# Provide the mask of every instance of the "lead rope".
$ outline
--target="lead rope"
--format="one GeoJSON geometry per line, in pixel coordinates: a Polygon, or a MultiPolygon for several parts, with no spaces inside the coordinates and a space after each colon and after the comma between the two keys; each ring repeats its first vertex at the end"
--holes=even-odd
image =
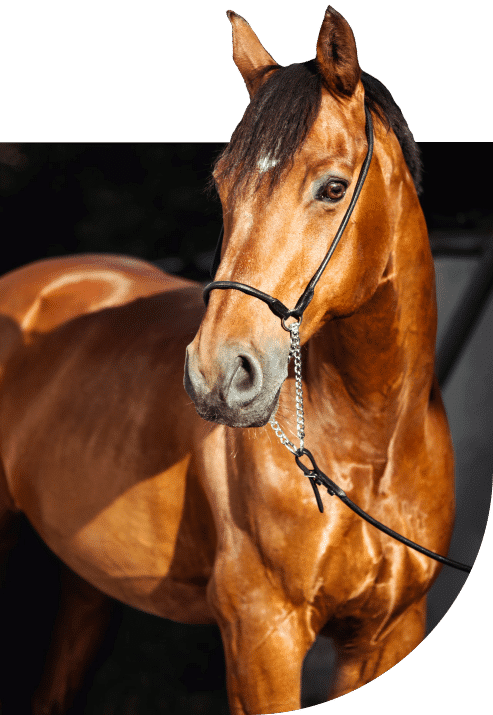
{"type": "Polygon", "coordinates": [[[301,348],[299,333],[300,320],[289,325],[286,325],[284,317],[281,324],[285,330],[289,331],[291,340],[289,355],[289,359],[294,358],[294,364],[296,395],[296,412],[297,434],[299,445],[298,449],[288,438],[276,419],[272,417],[269,423],[282,444],[294,455],[297,465],[310,481],[319,510],[322,514],[324,509],[318,486],[323,486],[331,496],[336,496],[359,516],[383,532],[409,547],[431,558],[444,564],[468,573],[471,571],[471,566],[447,558],[427,549],[399,534],[372,517],[351,501],[344,491],[319,468],[311,452],[304,446],[305,428],[303,400],[301,348]],[[311,463],[311,467],[306,466],[300,459],[305,456],[311,463]]]}

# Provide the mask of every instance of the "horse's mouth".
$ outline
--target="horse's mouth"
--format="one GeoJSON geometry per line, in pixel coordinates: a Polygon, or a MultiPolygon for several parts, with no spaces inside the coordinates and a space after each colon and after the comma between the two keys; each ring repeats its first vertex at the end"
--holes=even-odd
{"type": "Polygon", "coordinates": [[[262,399],[259,404],[243,406],[238,409],[233,409],[221,404],[208,404],[203,401],[196,401],[193,396],[187,388],[187,380],[185,374],[185,388],[193,401],[197,412],[202,419],[218,424],[223,424],[230,427],[238,427],[242,428],[257,427],[262,427],[266,425],[277,410],[279,402],[280,386],[275,395],[273,400],[268,400],[266,405],[262,399]]]}

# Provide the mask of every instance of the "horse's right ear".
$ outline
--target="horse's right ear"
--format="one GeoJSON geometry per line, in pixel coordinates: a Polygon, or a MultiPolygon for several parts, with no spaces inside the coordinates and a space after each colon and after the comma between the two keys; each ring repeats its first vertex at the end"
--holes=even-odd
{"type": "Polygon", "coordinates": [[[317,46],[317,54],[316,58],[325,84],[331,92],[337,95],[348,97],[352,96],[360,80],[361,72],[358,61],[355,39],[352,31],[348,23],[339,13],[329,6],[326,11],[324,19],[319,35],[317,46]]]}
{"type": "Polygon", "coordinates": [[[275,61],[267,51],[263,47],[247,21],[239,15],[232,11],[228,10],[227,13],[228,17],[231,22],[233,31],[233,58],[244,80],[251,98],[266,78],[266,73],[262,72],[266,67],[276,65],[275,61]]]}

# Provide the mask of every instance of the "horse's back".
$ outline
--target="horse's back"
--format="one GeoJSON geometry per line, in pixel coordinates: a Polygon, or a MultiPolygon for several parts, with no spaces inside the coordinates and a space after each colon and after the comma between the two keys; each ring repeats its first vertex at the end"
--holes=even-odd
{"type": "Polygon", "coordinates": [[[166,274],[148,262],[130,257],[105,254],[88,254],[41,260],[12,271],[0,278],[0,315],[14,320],[23,332],[46,332],[79,315],[127,303],[138,298],[183,287],[197,285],[189,281],[166,274]]]}

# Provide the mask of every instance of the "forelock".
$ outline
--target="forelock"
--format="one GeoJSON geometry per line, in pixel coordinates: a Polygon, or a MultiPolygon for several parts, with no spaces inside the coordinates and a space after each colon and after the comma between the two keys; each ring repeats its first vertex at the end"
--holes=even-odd
{"type": "Polygon", "coordinates": [[[276,66],[264,69],[272,73],[255,94],[241,121],[235,130],[229,143],[217,160],[215,169],[216,181],[229,180],[233,194],[240,194],[248,187],[258,188],[265,179],[270,191],[274,188],[287,168],[291,166],[296,152],[302,145],[319,111],[322,83],[321,78],[312,61],[302,64],[294,64],[287,67],[276,66]]]}

